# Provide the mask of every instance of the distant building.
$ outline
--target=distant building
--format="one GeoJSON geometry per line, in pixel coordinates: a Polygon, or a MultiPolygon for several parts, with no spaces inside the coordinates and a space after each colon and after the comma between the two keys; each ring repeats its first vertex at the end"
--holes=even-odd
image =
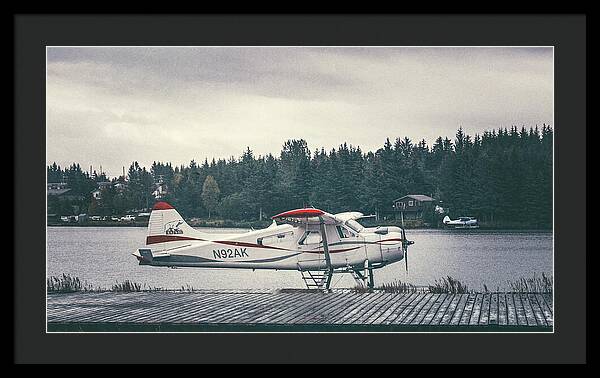
{"type": "Polygon", "coordinates": [[[113,186],[120,192],[124,191],[127,187],[127,183],[118,181],[113,186]]]}
{"type": "Polygon", "coordinates": [[[97,189],[96,189],[91,193],[93,198],[96,200],[101,200],[102,196],[102,192],[107,189],[112,185],[112,183],[107,181],[108,182],[101,182],[97,183],[97,189]]]}
{"type": "Polygon", "coordinates": [[[393,201],[393,207],[396,213],[396,218],[400,219],[403,215],[404,219],[422,219],[424,211],[428,209],[435,204],[436,200],[433,198],[426,195],[416,194],[409,194],[393,201]]]}
{"type": "Polygon", "coordinates": [[[47,188],[49,191],[52,190],[57,190],[64,189],[68,188],[68,184],[64,182],[58,182],[60,183],[53,182],[49,182],[51,183],[47,183],[47,188]]]}
{"type": "Polygon", "coordinates": [[[153,191],[152,195],[158,200],[163,198],[167,193],[166,185],[163,183],[159,183],[156,185],[156,189],[153,191]]]}
{"type": "Polygon", "coordinates": [[[102,194],[100,189],[96,189],[91,193],[93,198],[96,200],[101,200],[102,194]]]}
{"type": "Polygon", "coordinates": [[[66,183],[63,182],[59,183],[47,183],[47,195],[50,197],[54,197],[60,200],[81,200],[85,197],[80,194],[74,193],[72,189],[68,187],[66,183]]]}

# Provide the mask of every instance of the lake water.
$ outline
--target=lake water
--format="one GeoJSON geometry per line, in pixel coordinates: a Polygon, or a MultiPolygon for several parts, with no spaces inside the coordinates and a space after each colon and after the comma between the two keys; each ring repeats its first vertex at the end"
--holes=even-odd
{"type": "MultiPolygon", "coordinates": [[[[77,277],[94,287],[108,288],[117,282],[129,280],[150,286],[175,289],[188,285],[198,289],[254,289],[305,288],[300,273],[295,271],[183,268],[174,269],[163,267],[140,266],[132,253],[144,244],[147,229],[135,227],[47,227],[47,276],[66,274],[77,277]]],[[[427,285],[442,277],[452,276],[476,290],[483,289],[483,283],[491,290],[508,288],[507,281],[544,273],[553,275],[553,240],[551,232],[508,232],[475,230],[471,231],[433,230],[407,230],[407,238],[416,242],[408,250],[409,272],[405,271],[404,260],[375,271],[375,285],[389,283],[397,279],[416,285],[427,285]]],[[[332,288],[354,287],[356,283],[348,273],[333,276],[332,288]]],[[[247,231],[240,229],[218,229],[202,228],[203,232],[226,233],[247,231]]]]}

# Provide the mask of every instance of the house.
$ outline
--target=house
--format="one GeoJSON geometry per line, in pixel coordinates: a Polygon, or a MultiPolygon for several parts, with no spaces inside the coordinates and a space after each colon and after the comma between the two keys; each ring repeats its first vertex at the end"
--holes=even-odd
{"type": "Polygon", "coordinates": [[[84,196],[80,194],[75,193],[66,183],[47,183],[47,193],[48,197],[54,197],[60,200],[83,200],[84,196]]]}
{"type": "Polygon", "coordinates": [[[49,191],[52,190],[59,190],[68,188],[68,184],[64,182],[58,182],[60,183],[54,182],[51,182],[47,183],[47,188],[49,191]]]}
{"type": "Polygon", "coordinates": [[[93,198],[96,200],[101,200],[102,196],[102,192],[110,187],[113,184],[110,182],[100,182],[98,183],[97,184],[97,189],[96,189],[91,193],[93,198]]]}
{"type": "Polygon", "coordinates": [[[426,195],[418,194],[409,194],[393,201],[393,207],[396,213],[396,218],[413,219],[422,219],[424,211],[428,209],[434,205],[436,201],[435,199],[426,195]]]}
{"type": "Polygon", "coordinates": [[[119,193],[123,192],[127,187],[127,183],[125,182],[117,181],[113,186],[119,193]]]}
{"type": "Polygon", "coordinates": [[[161,182],[156,185],[156,189],[153,191],[152,195],[158,200],[164,198],[167,192],[166,185],[161,182]]]}

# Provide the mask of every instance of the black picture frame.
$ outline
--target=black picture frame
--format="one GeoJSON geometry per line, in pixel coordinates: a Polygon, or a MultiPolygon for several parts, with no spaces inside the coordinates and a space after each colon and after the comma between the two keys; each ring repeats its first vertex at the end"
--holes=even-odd
{"type": "Polygon", "coordinates": [[[587,27],[585,14],[522,15],[231,15],[38,15],[18,14],[13,16],[14,26],[14,219],[14,363],[89,363],[96,362],[137,363],[281,363],[289,362],[341,363],[586,363],[586,276],[587,219],[586,214],[586,59],[587,27]],[[555,261],[555,333],[549,334],[170,334],[46,334],[45,247],[45,49],[47,45],[283,45],[498,46],[555,46],[555,52],[555,261]],[[570,206],[566,200],[576,198],[581,206],[570,206]]]}

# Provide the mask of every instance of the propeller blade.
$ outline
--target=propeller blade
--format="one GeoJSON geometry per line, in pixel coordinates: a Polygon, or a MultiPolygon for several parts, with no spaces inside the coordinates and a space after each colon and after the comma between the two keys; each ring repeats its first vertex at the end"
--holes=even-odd
{"type": "Polygon", "coordinates": [[[405,267],[407,273],[408,271],[407,250],[408,243],[407,242],[404,226],[402,229],[402,246],[404,257],[403,255],[405,262],[405,267]]]}

